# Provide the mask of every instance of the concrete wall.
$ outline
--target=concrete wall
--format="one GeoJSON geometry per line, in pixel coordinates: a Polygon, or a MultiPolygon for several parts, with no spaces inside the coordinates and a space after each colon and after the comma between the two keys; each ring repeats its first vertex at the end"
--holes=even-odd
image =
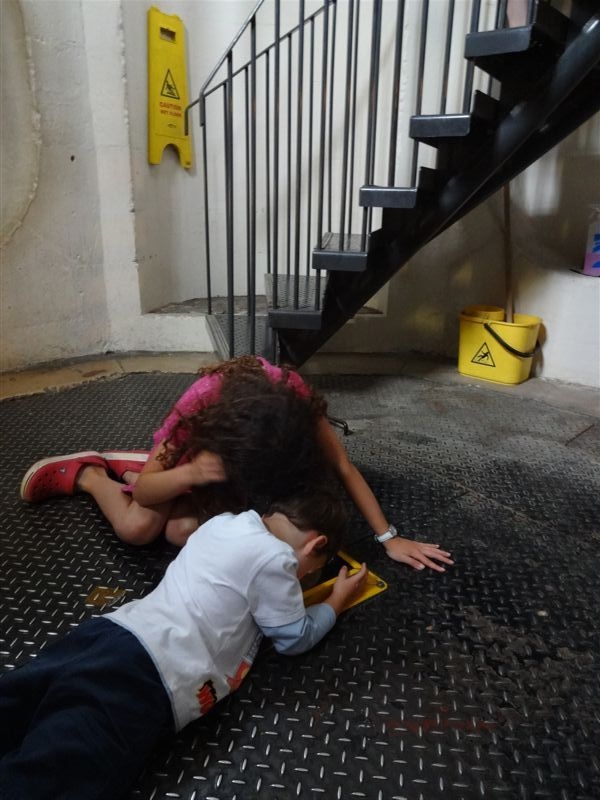
{"type": "Polygon", "coordinates": [[[90,99],[82,14],[80,3],[21,3],[9,0],[2,3],[2,197],[20,199],[12,205],[3,206],[3,235],[1,289],[2,305],[3,363],[9,367],[62,357],[70,353],[102,351],[106,345],[109,329],[103,269],[103,253],[98,221],[100,206],[95,144],[90,115],[90,99]]]}
{"type": "MultiPolygon", "coordinates": [[[[0,281],[4,370],[56,359],[108,351],[145,350],[212,350],[203,317],[145,313],[159,306],[205,294],[202,212],[195,140],[195,166],[186,173],[173,154],[166,150],[161,165],[148,166],[146,151],[146,12],[151,3],[144,0],[2,0],[2,261],[0,281]]],[[[599,387],[600,335],[598,328],[600,281],[575,274],[568,268],[581,264],[585,246],[586,204],[598,200],[600,129],[596,118],[512,183],[516,309],[543,317],[547,331],[540,374],[599,387]]],[[[501,202],[494,197],[421,251],[391,282],[375,301],[384,314],[353,321],[327,345],[327,349],[456,354],[458,312],[471,303],[504,304],[501,202]]],[[[186,25],[191,98],[254,5],[253,0],[225,2],[221,0],[162,0],[160,10],[180,15],[186,25]]],[[[284,2],[284,14],[293,15],[296,3],[284,2]]],[[[269,37],[268,24],[259,35],[269,37]]]]}
{"type": "MultiPolygon", "coordinates": [[[[131,147],[122,7],[116,0],[55,0],[51,2],[2,0],[2,185],[2,198],[16,198],[2,205],[2,254],[0,282],[3,369],[13,369],[56,359],[109,351],[144,350],[212,350],[203,318],[143,314],[138,265],[153,248],[143,242],[143,217],[137,232],[133,172],[151,168],[132,159],[140,147],[137,138],[131,147]]],[[[146,93],[133,100],[136,119],[145,115],[146,93]]],[[[145,58],[130,71],[138,78],[146,71],[145,58]]],[[[171,229],[166,225],[155,234],[168,238],[171,229]]],[[[150,4],[134,2],[126,4],[145,10],[150,4]]],[[[171,195],[166,200],[176,207],[180,199],[171,195]]],[[[160,266],[168,273],[171,264],[165,259],[160,266]]],[[[179,262],[188,262],[186,254],[178,252],[179,262]]],[[[156,189],[150,186],[148,196],[156,198],[156,189]]],[[[145,36],[145,22],[139,36],[145,36]]]]}

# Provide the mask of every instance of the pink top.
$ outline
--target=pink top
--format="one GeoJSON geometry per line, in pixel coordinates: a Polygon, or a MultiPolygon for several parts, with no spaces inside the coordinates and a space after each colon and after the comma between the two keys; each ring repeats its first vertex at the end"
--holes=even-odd
{"type": "MultiPolygon", "coordinates": [[[[212,374],[200,378],[190,386],[178,400],[160,427],[154,434],[153,439],[155,446],[169,438],[176,424],[182,416],[187,417],[215,402],[218,398],[223,375],[212,374]]],[[[297,372],[289,370],[287,376],[287,385],[294,389],[299,396],[306,397],[310,396],[310,389],[297,372]]],[[[276,383],[283,380],[283,370],[279,367],[271,364],[262,357],[257,357],[271,382],[276,383]]]]}

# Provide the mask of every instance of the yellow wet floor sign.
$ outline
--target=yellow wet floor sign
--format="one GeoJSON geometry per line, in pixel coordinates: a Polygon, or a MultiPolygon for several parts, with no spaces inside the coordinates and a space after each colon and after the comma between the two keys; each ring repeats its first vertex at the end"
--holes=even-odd
{"type": "Polygon", "coordinates": [[[148,11],[148,159],[150,164],[160,164],[165,146],[172,144],[178,151],[180,163],[186,169],[191,167],[192,163],[190,135],[185,136],[185,110],[188,104],[185,46],[185,30],[182,20],[177,16],[163,13],[153,6],[148,11]]]}
{"type": "MultiPolygon", "coordinates": [[[[303,593],[304,603],[308,606],[325,601],[330,594],[341,566],[348,566],[349,574],[353,574],[359,570],[361,565],[345,552],[339,551],[336,558],[332,564],[325,568],[319,578],[320,582],[310,588],[305,589],[303,593]]],[[[345,610],[366,600],[386,590],[388,584],[369,570],[366,583],[361,593],[348,603],[345,610]]]]}

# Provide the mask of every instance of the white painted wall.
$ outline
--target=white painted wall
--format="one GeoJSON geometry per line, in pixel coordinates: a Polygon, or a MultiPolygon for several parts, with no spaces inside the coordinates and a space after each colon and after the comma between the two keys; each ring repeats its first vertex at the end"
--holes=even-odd
{"type": "Polygon", "coordinates": [[[19,203],[2,207],[4,237],[1,281],[3,366],[10,367],[63,357],[78,352],[95,352],[104,349],[109,334],[104,280],[102,243],[98,228],[99,198],[95,145],[90,119],[90,103],[82,17],[79,3],[34,3],[2,2],[2,193],[3,197],[20,196],[19,203]],[[15,97],[11,90],[15,85],[24,93],[15,97]],[[23,146],[32,141],[35,147],[23,146]]]}
{"type": "MultiPolygon", "coordinates": [[[[57,359],[110,351],[145,350],[212,350],[203,318],[143,314],[138,265],[148,251],[136,239],[133,169],[126,90],[127,84],[121,4],[116,0],[1,0],[3,61],[2,98],[2,196],[16,201],[2,204],[2,249],[0,287],[2,338],[2,369],[14,369],[57,359]],[[19,113],[12,113],[12,105],[18,104],[19,113]]],[[[137,100],[138,116],[146,113],[145,94],[137,100]]],[[[161,266],[168,274],[170,263],[165,260],[161,266]]],[[[179,203],[167,196],[167,206],[179,203]]],[[[138,68],[145,75],[145,60],[138,68]]],[[[130,5],[149,7],[134,0],[130,5]]],[[[161,235],[169,236],[168,225],[161,235]]]]}
{"type": "Polygon", "coordinates": [[[600,113],[514,180],[513,222],[515,253],[517,310],[538,315],[544,320],[542,359],[539,370],[543,376],[600,387],[600,278],[583,275],[574,271],[583,267],[590,213],[589,205],[600,199],[600,113]]]}
{"type": "MultiPolygon", "coordinates": [[[[170,221],[180,201],[174,181],[135,189],[141,173],[150,174],[154,167],[139,159],[139,150],[147,152],[145,130],[143,149],[139,142],[139,116],[146,113],[146,94],[138,95],[128,90],[130,79],[137,88],[138,73],[146,71],[146,55],[129,71],[123,10],[135,6],[145,9],[151,5],[144,2],[128,2],[123,6],[113,0],[98,2],[80,0],[84,19],[91,103],[91,123],[94,131],[100,196],[98,225],[102,238],[104,254],[104,274],[109,330],[107,349],[117,351],[141,350],[146,351],[211,351],[212,347],[203,317],[144,314],[149,308],[144,303],[144,268],[156,237],[170,240],[172,233],[170,221]],[[138,210],[138,205],[152,205],[165,215],[152,223],[138,210]],[[132,120],[138,120],[136,128],[132,120]]],[[[167,249],[157,254],[155,281],[160,284],[162,272],[169,275],[173,262],[167,249]]],[[[180,262],[186,258],[180,247],[174,255],[180,262]]],[[[186,243],[188,231],[180,232],[181,242],[186,243]]],[[[140,33],[146,36],[145,17],[140,33]]]]}
{"type": "MultiPolygon", "coordinates": [[[[4,370],[51,360],[111,350],[212,350],[203,318],[143,313],[162,305],[204,295],[204,236],[197,161],[190,172],[184,171],[169,151],[158,166],[147,165],[146,145],[146,0],[2,0],[2,232],[4,240],[0,281],[4,370]]],[[[541,375],[600,387],[599,281],[568,271],[584,259],[586,203],[599,200],[600,129],[596,118],[512,183],[517,310],[542,316],[546,330],[541,375]]],[[[385,315],[354,320],[326,346],[328,350],[411,351],[456,355],[459,310],[470,303],[504,304],[501,204],[496,196],[425,248],[394,278],[378,300],[385,315]]],[[[253,7],[254,0],[163,0],[158,7],[182,17],[187,31],[190,97],[195,97],[201,83],[253,7]]],[[[283,14],[292,16],[297,4],[287,0],[283,14]]],[[[269,37],[268,24],[259,35],[269,37]]]]}

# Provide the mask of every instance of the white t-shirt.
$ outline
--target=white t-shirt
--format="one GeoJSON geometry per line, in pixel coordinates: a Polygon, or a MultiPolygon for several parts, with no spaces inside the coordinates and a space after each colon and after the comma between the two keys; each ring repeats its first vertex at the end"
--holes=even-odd
{"type": "Polygon", "coordinates": [[[268,532],[256,511],[248,511],[238,515],[226,513],[209,520],[194,533],[168,568],[159,585],[146,597],[130,602],[105,616],[134,634],[153,658],[171,700],[176,727],[180,729],[209,710],[214,704],[239,686],[252,664],[262,637],[259,628],[275,628],[299,621],[305,616],[302,592],[297,576],[297,560],[291,547],[268,532]]]}

